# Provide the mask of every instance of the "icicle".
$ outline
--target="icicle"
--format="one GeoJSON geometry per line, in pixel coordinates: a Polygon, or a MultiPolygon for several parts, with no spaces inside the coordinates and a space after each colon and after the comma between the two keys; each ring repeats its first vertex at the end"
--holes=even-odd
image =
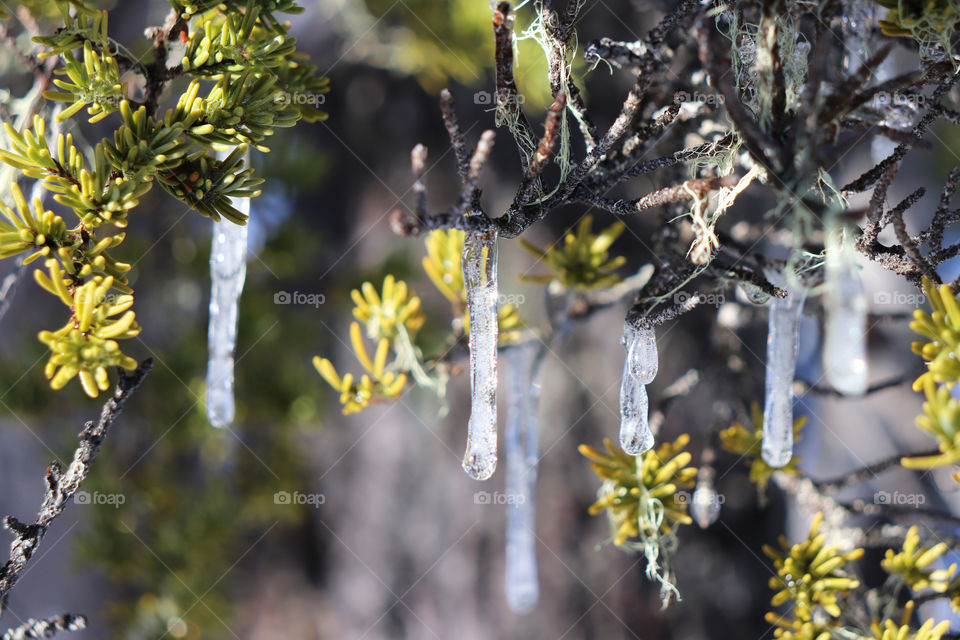
{"type": "Polygon", "coordinates": [[[748,302],[757,306],[763,306],[768,302],[771,296],[761,288],[749,282],[740,282],[739,287],[748,302]]]}
{"type": "Polygon", "coordinates": [[[844,67],[846,71],[851,72],[855,71],[871,56],[870,45],[871,40],[870,34],[874,21],[874,0],[846,0],[843,4],[842,31],[845,48],[844,67]]]}
{"type": "Polygon", "coordinates": [[[785,298],[772,297],[769,309],[765,395],[762,437],[762,459],[772,467],[778,468],[787,464],[793,456],[793,383],[798,346],[798,328],[806,292],[794,288],[789,282],[783,287],[788,291],[785,298]]]}
{"type": "Polygon", "coordinates": [[[498,292],[497,271],[497,230],[493,230],[466,233],[462,252],[462,266],[467,295],[469,319],[470,377],[472,396],[471,416],[469,421],[467,446],[462,465],[467,474],[478,480],[486,480],[494,473],[497,462],[497,411],[496,407],[498,318],[497,313],[498,292]]]}
{"type": "Polygon", "coordinates": [[[849,237],[842,230],[828,229],[825,268],[826,287],[822,298],[825,312],[825,333],[822,356],[825,378],[838,391],[849,396],[863,395],[868,387],[868,369],[866,336],[868,304],[856,260],[856,251],[849,237]]]}
{"type": "Polygon", "coordinates": [[[636,327],[628,320],[624,325],[621,342],[627,350],[620,392],[620,412],[621,416],[620,435],[620,446],[629,455],[638,455],[650,449],[654,443],[654,438],[649,426],[649,403],[645,385],[653,381],[658,369],[658,357],[654,330],[648,327],[636,327]]]}
{"type": "MultiPolygon", "coordinates": [[[[213,234],[210,257],[211,277],[211,294],[209,310],[208,343],[209,356],[206,381],[206,409],[208,420],[214,427],[225,428],[233,422],[235,413],[234,392],[234,353],[236,341],[239,298],[243,288],[246,269],[247,225],[237,225],[224,219],[213,224],[213,234]]],[[[242,213],[249,215],[250,198],[239,198],[232,201],[233,206],[242,213]]],[[[218,151],[217,156],[221,161],[230,154],[218,151]]],[[[250,162],[248,154],[243,162],[250,162]]]]}
{"type": "Polygon", "coordinates": [[[507,409],[505,432],[507,513],[505,573],[505,595],[509,607],[516,613],[525,613],[532,609],[539,597],[537,570],[535,524],[535,485],[538,461],[538,415],[540,388],[539,379],[539,345],[528,344],[506,351],[510,379],[510,399],[507,409]]]}
{"type": "Polygon", "coordinates": [[[707,449],[704,453],[702,463],[698,471],[696,487],[692,496],[690,509],[692,518],[702,529],[706,529],[717,520],[721,508],[722,498],[716,491],[714,487],[715,470],[712,464],[714,457],[712,449],[707,449]]]}

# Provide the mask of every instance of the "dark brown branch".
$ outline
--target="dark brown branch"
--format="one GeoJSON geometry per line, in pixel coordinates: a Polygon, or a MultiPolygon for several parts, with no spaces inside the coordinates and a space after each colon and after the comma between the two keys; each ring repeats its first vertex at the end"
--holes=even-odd
{"type": "Polygon", "coordinates": [[[453,96],[448,89],[443,89],[441,93],[440,106],[443,119],[457,162],[458,174],[462,184],[466,179],[470,157],[473,153],[468,148],[455,111],[453,96]]]}
{"type": "Polygon", "coordinates": [[[640,198],[631,203],[633,209],[637,211],[659,206],[669,203],[682,202],[692,200],[698,197],[704,197],[708,192],[736,184],[737,176],[727,176],[718,178],[694,179],[688,180],[678,185],[663,188],[640,198]]]}
{"type": "Polygon", "coordinates": [[[814,481],[814,486],[822,493],[830,493],[844,488],[850,485],[872,480],[881,473],[893,468],[900,468],[900,462],[903,457],[912,457],[931,456],[941,453],[939,448],[910,454],[897,454],[883,460],[853,470],[843,475],[828,480],[814,481]]]}
{"type": "Polygon", "coordinates": [[[59,631],[76,631],[85,629],[87,622],[85,616],[67,613],[41,620],[31,619],[16,627],[8,630],[2,635],[2,640],[25,640],[39,638],[51,638],[59,631]]]}
{"type": "Polygon", "coordinates": [[[566,94],[559,93],[553,103],[546,117],[544,128],[544,132],[536,151],[530,160],[524,174],[524,178],[517,195],[515,202],[524,202],[529,198],[548,160],[553,153],[560,131],[561,120],[566,103],[566,94]]]}
{"type": "Polygon", "coordinates": [[[894,518],[900,516],[926,517],[931,519],[960,524],[960,517],[948,512],[923,507],[887,504],[877,504],[863,500],[856,500],[851,503],[839,503],[843,508],[851,512],[866,515],[894,518]]]}
{"type": "MultiPolygon", "coordinates": [[[[906,144],[899,144],[890,155],[858,178],[842,188],[842,191],[850,193],[859,193],[871,187],[889,168],[898,163],[906,154],[909,148],[906,144]]],[[[913,129],[913,135],[918,138],[923,136],[932,123],[941,115],[943,107],[940,102],[945,95],[953,86],[960,77],[960,70],[951,75],[937,86],[930,98],[930,106],[913,129]]]]}
{"type": "Polygon", "coordinates": [[[481,172],[487,161],[493,148],[495,140],[495,132],[491,130],[486,130],[482,133],[475,150],[469,162],[466,178],[463,183],[459,205],[451,213],[462,213],[468,210],[474,213],[480,210],[480,192],[478,186],[481,172]]]}
{"type": "Polygon", "coordinates": [[[927,242],[931,252],[939,252],[942,248],[943,234],[947,226],[957,220],[957,211],[948,213],[949,204],[960,185],[960,167],[954,167],[951,171],[944,186],[934,218],[930,226],[927,242]]]}
{"type": "Polygon", "coordinates": [[[68,501],[77,491],[82,481],[87,477],[91,465],[112,425],[121,412],[124,404],[129,397],[139,386],[152,367],[152,360],[147,359],[131,374],[119,368],[119,382],[113,395],[103,406],[99,420],[87,422],[79,435],[80,443],[68,468],[62,472],[59,462],[53,461],[46,472],[46,492],[39,512],[34,522],[28,525],[11,516],[4,518],[4,526],[16,536],[10,546],[10,558],[0,569],[0,613],[2,613],[10,593],[39,546],[44,535],[53,522],[64,510],[68,501]]]}
{"type": "MultiPolygon", "coordinates": [[[[920,252],[913,240],[908,234],[904,217],[904,210],[894,210],[891,215],[893,225],[896,236],[908,258],[912,261],[918,271],[929,277],[936,279],[936,275],[933,268],[925,257],[920,252]]],[[[921,198],[925,190],[919,188],[915,194],[919,194],[917,199],[921,198]]]]}
{"type": "Polygon", "coordinates": [[[867,223],[858,241],[858,245],[861,251],[867,251],[872,249],[882,228],[880,224],[883,214],[888,190],[898,170],[898,165],[891,165],[881,176],[874,189],[866,214],[867,223]]]}
{"type": "Polygon", "coordinates": [[[427,155],[427,149],[423,144],[418,144],[411,150],[411,165],[412,171],[415,177],[415,181],[412,188],[415,200],[414,211],[416,216],[421,219],[427,215],[427,195],[426,186],[423,180],[427,155]]]}
{"type": "Polygon", "coordinates": [[[526,165],[526,152],[523,140],[533,141],[535,137],[532,128],[523,112],[514,77],[513,34],[514,17],[511,13],[510,2],[500,2],[493,14],[493,22],[495,46],[496,103],[498,111],[502,111],[511,122],[515,122],[517,130],[514,134],[520,154],[521,162],[526,165]]]}
{"type": "Polygon", "coordinates": [[[724,50],[710,37],[714,30],[712,20],[706,19],[700,23],[697,32],[700,60],[710,74],[713,83],[724,98],[724,105],[728,115],[739,132],[754,159],[773,174],[780,174],[786,165],[781,146],[763,130],[746,107],[741,101],[735,86],[729,58],[719,58],[716,52],[724,50]]]}
{"type": "MultiPolygon", "coordinates": [[[[865,392],[865,396],[885,390],[898,387],[917,378],[924,371],[913,371],[869,386],[865,392]]],[[[802,393],[808,392],[840,398],[847,398],[850,397],[830,387],[797,380],[795,383],[801,387],[802,393]]],[[[906,314],[905,319],[912,318],[912,314],[906,314]]]]}

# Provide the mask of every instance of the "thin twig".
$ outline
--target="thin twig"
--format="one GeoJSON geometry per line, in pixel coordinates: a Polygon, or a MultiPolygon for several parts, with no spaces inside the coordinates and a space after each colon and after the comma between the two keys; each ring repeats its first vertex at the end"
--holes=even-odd
{"type": "Polygon", "coordinates": [[[10,593],[36,551],[43,537],[53,522],[64,510],[66,506],[90,471],[90,467],[112,425],[121,412],[124,404],[129,397],[139,386],[152,367],[152,360],[146,359],[131,374],[119,368],[119,380],[115,392],[103,407],[98,421],[88,421],[79,435],[80,443],[69,466],[64,473],[57,461],[51,463],[46,472],[46,492],[39,512],[34,522],[27,525],[10,515],[3,519],[4,527],[13,532],[15,537],[10,546],[10,558],[0,569],[0,615],[4,609],[10,593]]]}

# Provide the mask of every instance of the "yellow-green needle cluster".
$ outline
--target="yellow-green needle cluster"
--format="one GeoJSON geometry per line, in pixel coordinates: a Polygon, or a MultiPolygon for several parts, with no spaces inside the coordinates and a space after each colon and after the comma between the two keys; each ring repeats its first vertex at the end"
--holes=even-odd
{"type": "Polygon", "coordinates": [[[770,578],[769,586],[776,592],[771,601],[775,607],[791,603],[789,618],[770,613],[766,616],[770,623],[777,625],[776,637],[785,639],[830,637],[828,630],[834,625],[842,613],[838,601],[841,596],[860,586],[860,582],[846,572],[846,565],[862,556],[865,550],[858,548],[843,552],[836,545],[828,545],[826,535],[818,532],[824,516],[819,512],[813,519],[807,538],[798,544],[790,545],[782,535],[779,550],[765,544],[763,551],[773,560],[776,576],[770,578]]]}
{"type": "Polygon", "coordinates": [[[623,222],[617,222],[596,234],[591,233],[592,216],[588,215],[582,218],[575,230],[568,231],[564,237],[562,246],[557,243],[546,249],[541,249],[521,238],[519,243],[534,255],[551,271],[551,275],[533,276],[524,276],[524,279],[536,282],[547,282],[556,279],[566,288],[589,289],[612,286],[619,282],[621,277],[615,271],[627,261],[623,256],[610,257],[609,250],[614,241],[621,235],[625,228],[623,222]]]}
{"type": "Polygon", "coordinates": [[[693,523],[687,512],[688,502],[685,496],[678,496],[677,491],[692,488],[696,477],[697,468],[688,466],[693,456],[685,449],[690,437],[684,433],[674,441],[665,443],[638,456],[629,455],[605,438],[603,442],[606,453],[584,444],[579,446],[579,452],[589,460],[591,468],[603,481],[596,500],[588,509],[591,516],[606,512],[610,522],[614,544],[620,546],[641,535],[640,526],[641,516],[646,509],[645,502],[656,499],[662,506],[662,517],[659,531],[644,531],[645,536],[653,536],[674,531],[679,525],[693,523]]]}
{"type": "MultiPolygon", "coordinates": [[[[107,12],[94,9],[82,0],[54,0],[47,13],[60,16],[62,25],[51,34],[33,38],[44,49],[39,57],[60,56],[61,65],[45,99],[67,103],[56,119],[66,121],[85,107],[91,123],[119,114],[113,134],[88,148],[76,146],[72,135],[59,134],[51,141],[46,121],[37,115],[23,131],[4,124],[5,149],[0,149],[0,160],[23,176],[37,181],[77,218],[74,226],[35,201],[28,205],[16,185],[11,190],[15,206],[0,205],[0,258],[26,254],[25,263],[43,257],[47,273],[36,272],[36,282],[65,302],[71,317],[63,329],[40,332],[40,340],[53,351],[46,370],[54,389],[78,375],[87,395],[108,388],[107,366],[134,367],[134,360],[121,352],[116,341],[139,332],[130,307],[134,302],[126,275],[131,266],[110,255],[124,240],[123,230],[143,197],[156,183],[187,207],[215,220],[245,225],[246,216],[233,206],[234,199],[257,197],[262,180],[243,161],[249,145],[266,152],[263,141],[279,128],[292,126],[302,117],[316,121],[324,115],[315,108],[329,84],[295,49],[296,44],[275,14],[301,11],[291,0],[260,0],[173,3],[181,15],[162,36],[186,42],[184,59],[162,67],[140,63],[109,36],[107,12]],[[157,108],[170,81],[182,74],[191,78],[174,106],[160,115],[157,108]],[[144,96],[138,102],[127,88],[127,74],[141,76],[144,96]],[[217,152],[231,152],[219,160],[217,152]]],[[[377,375],[391,391],[399,386],[383,371],[377,375]]]]}

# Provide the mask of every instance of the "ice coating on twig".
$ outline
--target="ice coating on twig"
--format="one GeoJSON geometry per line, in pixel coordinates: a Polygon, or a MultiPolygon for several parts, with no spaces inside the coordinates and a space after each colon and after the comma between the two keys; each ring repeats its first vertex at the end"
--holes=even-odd
{"type": "Polygon", "coordinates": [[[778,468],[787,464],[793,456],[793,384],[798,348],[798,328],[806,292],[788,282],[784,286],[787,292],[786,298],[772,297],[769,309],[765,393],[762,435],[762,459],[772,467],[778,468]]]}
{"type": "Polygon", "coordinates": [[[739,286],[741,291],[748,302],[757,306],[762,306],[768,303],[771,296],[765,291],[756,285],[748,282],[741,282],[739,286]]]}
{"type": "MultiPolygon", "coordinates": [[[[210,257],[211,287],[208,334],[208,364],[206,380],[206,411],[209,422],[216,428],[225,428],[233,422],[235,414],[234,385],[234,354],[236,343],[239,298],[243,288],[246,270],[247,226],[235,224],[225,219],[213,223],[213,234],[210,257]]],[[[232,201],[233,206],[243,214],[249,215],[250,198],[237,198],[232,201]]],[[[217,156],[221,161],[230,154],[218,151],[217,156]]]]}
{"type": "Polygon", "coordinates": [[[629,455],[638,455],[650,449],[654,443],[654,438],[649,426],[649,402],[645,385],[653,381],[658,371],[658,357],[654,330],[648,327],[637,327],[629,321],[625,322],[621,341],[627,351],[620,391],[620,446],[629,455]]]}
{"type": "Polygon", "coordinates": [[[505,431],[507,515],[505,573],[505,597],[510,609],[517,613],[525,613],[533,608],[539,597],[537,569],[535,525],[535,488],[538,460],[538,417],[540,390],[539,375],[539,344],[526,344],[506,351],[510,382],[505,431]]]}
{"type": "Polygon", "coordinates": [[[495,230],[465,233],[462,257],[462,267],[466,289],[469,320],[470,375],[472,402],[468,430],[467,446],[462,465],[467,474],[478,480],[488,479],[495,472],[497,461],[497,351],[498,329],[497,235],[495,230]]]}
{"type": "Polygon", "coordinates": [[[838,391],[849,396],[863,395],[868,387],[868,366],[866,337],[868,304],[856,259],[856,251],[851,241],[841,232],[828,234],[828,245],[826,249],[825,276],[826,280],[823,301],[825,316],[825,332],[822,357],[825,379],[838,391]]]}

